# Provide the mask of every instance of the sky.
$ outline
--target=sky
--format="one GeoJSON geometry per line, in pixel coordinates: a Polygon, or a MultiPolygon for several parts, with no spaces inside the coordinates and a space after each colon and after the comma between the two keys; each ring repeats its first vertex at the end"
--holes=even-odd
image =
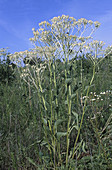
{"type": "Polygon", "coordinates": [[[77,19],[84,18],[89,19],[93,21],[99,21],[101,24],[100,28],[93,34],[94,38],[105,42],[107,46],[112,44],[112,0],[0,0],[0,49],[8,47],[8,51],[11,53],[27,50],[33,47],[29,39],[29,38],[33,37],[32,28],[38,29],[38,24],[42,21],[47,21],[55,17],[63,15],[68,15],[77,19]]]}

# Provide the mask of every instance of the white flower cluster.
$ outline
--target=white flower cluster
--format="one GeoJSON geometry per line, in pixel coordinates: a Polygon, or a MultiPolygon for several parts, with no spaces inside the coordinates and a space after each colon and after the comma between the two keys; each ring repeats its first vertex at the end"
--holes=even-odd
{"type": "Polygon", "coordinates": [[[11,61],[13,61],[16,65],[20,66],[19,65],[21,66],[21,64],[24,58],[27,57],[27,59],[32,59],[32,58],[37,56],[37,52],[36,51],[32,51],[24,50],[26,51],[15,52],[14,54],[10,54],[9,56],[11,61]]]}
{"type": "MultiPolygon", "coordinates": [[[[99,101],[97,100],[103,101],[104,99],[103,100],[103,95],[111,95],[112,93],[112,91],[110,90],[108,90],[104,92],[99,92],[101,93],[97,95],[96,92],[90,92],[90,95],[88,96],[84,96],[81,98],[79,99],[83,100],[88,99],[88,101],[99,101]]],[[[109,98],[110,97],[106,98],[109,99],[109,98]]]]}
{"type": "Polygon", "coordinates": [[[0,51],[0,56],[6,55],[7,51],[8,48],[1,48],[0,51]]]}
{"type": "Polygon", "coordinates": [[[108,46],[105,51],[105,56],[112,55],[112,45],[110,46],[108,46]]]}
{"type": "MultiPolygon", "coordinates": [[[[111,108],[112,106],[112,104],[109,103],[111,102],[107,100],[111,98],[110,97],[108,97],[112,95],[112,91],[110,90],[106,90],[108,91],[100,92],[101,93],[97,95],[96,92],[90,92],[90,94],[88,98],[88,100],[89,104],[93,107],[94,117],[91,118],[92,119],[96,119],[96,115],[101,115],[99,116],[103,117],[102,113],[103,109],[103,104],[104,106],[105,102],[106,102],[107,107],[111,108]],[[98,100],[100,102],[101,100],[101,103],[102,104],[98,105],[98,100]],[[104,95],[107,95],[105,99],[104,96],[104,95]],[[104,103],[104,104],[102,103],[103,101],[104,103]],[[96,103],[97,101],[97,105],[96,103]]],[[[84,96],[83,98],[85,99],[87,97],[84,96]]],[[[89,116],[88,119],[90,119],[90,118],[89,116]]]]}
{"type": "MultiPolygon", "coordinates": [[[[110,90],[106,90],[108,91],[102,92],[101,91],[99,95],[96,95],[96,92],[92,93],[94,92],[90,92],[90,96],[91,94],[90,99],[91,97],[92,96],[95,98],[89,100],[92,101],[101,100],[101,101],[105,100],[101,97],[103,97],[103,95],[111,95],[112,93],[112,91],[110,90]]],[[[109,99],[108,97],[107,99],[109,99]]]]}
{"type": "MultiPolygon", "coordinates": [[[[39,24],[39,29],[35,30],[34,28],[32,29],[34,37],[30,39],[37,48],[37,44],[42,47],[49,46],[56,47],[56,50],[59,55],[59,52],[61,56],[64,56],[64,54],[68,54],[67,53],[71,55],[68,51],[69,47],[71,47],[75,54],[75,52],[79,49],[77,48],[84,49],[85,51],[89,50],[89,46],[93,44],[87,44],[86,42],[92,38],[91,35],[95,30],[97,28],[101,25],[100,24],[98,21],[93,22],[93,21],[82,18],[77,20],[73,17],[71,17],[67,15],[63,15],[61,16],[55,17],[50,20],[50,22],[44,21],[39,24]],[[87,34],[85,34],[86,36],[84,36],[84,35],[85,31],[89,29],[90,28],[91,33],[87,36],[87,34]]],[[[50,55],[47,50],[48,57],[50,55]]],[[[95,43],[96,42],[92,43],[95,44],[95,43]]]]}

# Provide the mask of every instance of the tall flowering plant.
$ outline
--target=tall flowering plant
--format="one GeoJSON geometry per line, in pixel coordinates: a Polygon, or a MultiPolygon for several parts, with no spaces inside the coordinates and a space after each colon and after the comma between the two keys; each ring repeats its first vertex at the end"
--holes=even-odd
{"type": "MultiPolygon", "coordinates": [[[[86,96],[90,95],[89,94],[90,88],[93,82],[95,74],[95,70],[97,65],[109,52],[103,50],[104,43],[101,41],[97,41],[93,40],[92,35],[101,24],[97,21],[93,22],[93,21],[82,18],[77,20],[73,17],[64,15],[52,18],[48,23],[48,21],[44,21],[39,24],[39,27],[36,31],[34,27],[32,30],[34,36],[29,40],[34,44],[34,49],[27,51],[21,52],[17,52],[10,56],[11,60],[15,62],[19,67],[22,61],[25,57],[29,61],[33,60],[33,66],[28,62],[21,70],[21,78],[30,86],[35,87],[38,93],[38,99],[40,103],[39,108],[40,109],[44,132],[43,143],[42,145],[46,144],[50,154],[51,165],[55,167],[63,162],[63,157],[62,159],[63,151],[60,150],[62,145],[61,140],[62,137],[66,139],[66,146],[64,150],[66,154],[65,155],[65,162],[67,167],[70,158],[74,159],[77,149],[77,144],[79,137],[84,117],[86,110],[87,101],[87,97],[85,98],[84,105],[82,111],[82,116],[79,124],[78,115],[73,109],[73,105],[74,103],[73,99],[75,95],[73,91],[74,82],[76,82],[76,77],[70,74],[69,66],[73,63],[74,71],[76,62],[72,63],[75,56],[79,57],[83,54],[92,61],[93,65],[93,74],[87,90],[86,96]],[[57,92],[60,84],[59,84],[58,79],[60,79],[63,71],[64,77],[63,84],[64,90],[60,100],[57,92]],[[70,147],[70,135],[74,128],[77,132],[77,133],[73,148],[69,153],[70,147]],[[64,65],[62,72],[61,72],[57,71],[57,59],[63,61],[64,65]],[[49,90],[47,93],[47,88],[45,88],[46,82],[45,73],[48,68],[49,79],[48,81],[49,90]],[[61,109],[60,102],[64,105],[65,109],[63,110],[61,109]],[[37,58],[41,58],[41,62],[39,65],[37,58]],[[61,114],[56,110],[61,110],[61,114]],[[62,126],[64,122],[65,127],[62,126]],[[98,60],[99,57],[101,60],[98,60]]],[[[82,80],[82,73],[81,75],[81,82],[82,80]]]]}

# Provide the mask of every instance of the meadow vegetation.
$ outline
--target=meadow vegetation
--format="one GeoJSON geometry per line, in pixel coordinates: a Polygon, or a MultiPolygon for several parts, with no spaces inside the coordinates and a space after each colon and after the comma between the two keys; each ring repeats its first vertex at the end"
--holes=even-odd
{"type": "Polygon", "coordinates": [[[13,54],[9,54],[7,49],[1,49],[0,52],[1,59],[0,60],[0,141],[0,169],[18,169],[16,170],[22,169],[59,170],[67,169],[68,170],[87,170],[108,170],[112,169],[112,45],[104,49],[104,42],[92,39],[92,35],[100,25],[100,23],[96,21],[87,20],[83,18],[76,20],[72,17],[61,15],[63,16],[55,17],[49,21],[40,22],[38,30],[32,29],[34,37],[29,40],[35,45],[33,49],[20,52],[16,52],[13,54]]]}

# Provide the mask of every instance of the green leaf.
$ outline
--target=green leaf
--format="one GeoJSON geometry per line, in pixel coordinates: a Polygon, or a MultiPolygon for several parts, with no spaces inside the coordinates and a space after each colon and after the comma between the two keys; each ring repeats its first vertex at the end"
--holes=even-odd
{"type": "Polygon", "coordinates": [[[71,99],[74,99],[76,95],[76,93],[71,95],[71,99]]]}
{"type": "Polygon", "coordinates": [[[38,168],[38,167],[32,159],[28,157],[26,157],[29,162],[33,165],[38,168]]]}
{"type": "Polygon", "coordinates": [[[44,124],[47,126],[47,120],[44,118],[42,118],[44,124]]]}
{"type": "Polygon", "coordinates": [[[72,81],[72,80],[73,79],[69,78],[65,80],[65,83],[70,85],[72,81]]]}
{"type": "Polygon", "coordinates": [[[86,152],[85,147],[85,142],[83,142],[82,148],[83,152],[87,153],[86,152]]]}
{"type": "Polygon", "coordinates": [[[78,121],[78,114],[76,112],[72,111],[72,114],[76,117],[77,125],[76,127],[79,128],[78,121]]]}
{"type": "Polygon", "coordinates": [[[73,114],[76,118],[78,122],[78,114],[76,112],[72,111],[73,114]]]}
{"type": "Polygon", "coordinates": [[[77,130],[78,130],[78,126],[76,125],[72,126],[72,128],[70,130],[70,134],[71,132],[74,128],[77,130]]]}
{"type": "Polygon", "coordinates": [[[65,104],[66,106],[68,103],[66,99],[65,104]]]}
{"type": "Polygon", "coordinates": [[[63,137],[67,135],[67,132],[57,132],[57,137],[59,138],[63,137]]]}
{"type": "Polygon", "coordinates": [[[90,87],[96,86],[93,84],[90,86],[86,86],[84,90],[85,91],[90,87]]]}
{"type": "Polygon", "coordinates": [[[43,142],[42,140],[41,146],[49,145],[48,144],[48,142],[44,140],[43,142]]]}
{"type": "Polygon", "coordinates": [[[39,154],[40,158],[42,158],[43,154],[44,153],[40,151],[39,154]]]}
{"type": "Polygon", "coordinates": [[[54,125],[55,130],[58,126],[60,124],[64,121],[66,120],[59,119],[57,120],[56,121],[54,125]]]}

